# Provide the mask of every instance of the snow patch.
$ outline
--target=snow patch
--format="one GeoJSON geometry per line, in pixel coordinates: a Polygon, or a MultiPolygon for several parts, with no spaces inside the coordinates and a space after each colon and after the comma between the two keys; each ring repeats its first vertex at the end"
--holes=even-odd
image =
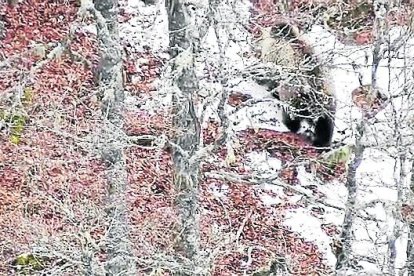
{"type": "Polygon", "coordinates": [[[235,85],[233,89],[232,90],[236,92],[241,92],[252,97],[252,99],[274,99],[274,97],[267,91],[265,87],[258,85],[256,82],[252,81],[243,81],[240,79],[235,79],[237,80],[233,80],[233,83],[237,81],[238,85],[235,85]]]}
{"type": "Polygon", "coordinates": [[[273,100],[269,100],[260,102],[252,106],[247,106],[235,112],[229,116],[230,121],[233,122],[233,131],[241,131],[249,128],[266,129],[278,131],[285,132],[289,131],[286,126],[282,122],[282,111],[277,101],[273,100]]]}
{"type": "Polygon", "coordinates": [[[216,197],[220,198],[227,197],[227,195],[229,191],[229,186],[226,184],[213,184],[209,186],[210,190],[216,197]]]}
{"type": "Polygon", "coordinates": [[[169,43],[167,14],[164,5],[161,4],[162,1],[157,1],[157,5],[145,5],[142,1],[136,0],[120,1],[121,7],[125,8],[125,13],[135,15],[129,20],[119,24],[119,31],[122,44],[127,46],[131,52],[143,52],[145,46],[152,50],[154,52],[161,52],[167,50],[169,43]]]}
{"type": "Polygon", "coordinates": [[[260,193],[260,197],[263,203],[268,206],[274,205],[278,205],[284,203],[285,201],[278,197],[272,196],[266,193],[262,193],[261,195],[260,193]]]}
{"type": "Polygon", "coordinates": [[[291,229],[299,234],[308,241],[312,241],[317,245],[320,252],[325,255],[328,265],[334,267],[336,262],[336,258],[332,252],[330,245],[330,239],[321,228],[321,224],[320,220],[311,215],[308,210],[304,209],[297,209],[297,210],[287,213],[284,222],[285,225],[290,227],[291,229]]]}
{"type": "Polygon", "coordinates": [[[281,168],[282,166],[282,161],[276,158],[269,157],[269,154],[265,151],[262,152],[251,152],[247,154],[246,155],[249,162],[249,167],[253,169],[263,178],[275,176],[281,168]]]}

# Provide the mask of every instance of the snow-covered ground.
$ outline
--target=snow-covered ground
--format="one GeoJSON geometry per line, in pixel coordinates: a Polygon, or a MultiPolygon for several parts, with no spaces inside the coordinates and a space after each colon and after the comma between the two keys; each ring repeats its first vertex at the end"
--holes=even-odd
{"type": "MultiPolygon", "coordinates": [[[[358,273],[380,274],[384,272],[385,261],[390,253],[388,249],[389,236],[393,235],[394,227],[401,227],[401,235],[396,243],[396,268],[400,269],[405,265],[406,256],[407,232],[395,218],[395,204],[397,200],[397,187],[399,180],[399,168],[395,168],[395,160],[384,151],[366,149],[364,158],[357,171],[358,192],[357,199],[357,207],[364,208],[360,215],[369,215],[373,220],[357,219],[354,228],[355,241],[353,247],[355,255],[365,259],[359,264],[364,268],[358,273]],[[377,204],[368,204],[379,201],[377,204]]],[[[366,65],[372,62],[371,48],[364,46],[348,46],[341,43],[331,34],[320,26],[314,26],[311,32],[305,35],[308,41],[312,42],[318,55],[323,59],[329,60],[329,74],[337,96],[338,106],[336,117],[336,130],[343,130],[348,129],[346,143],[354,144],[353,128],[358,121],[362,119],[362,114],[352,103],[352,91],[360,85],[358,78],[361,74],[363,84],[371,84],[371,68],[366,65]]],[[[269,99],[269,95],[255,84],[244,80],[236,89],[257,99],[267,100],[256,105],[243,108],[233,116],[232,120],[238,122],[234,130],[238,131],[247,128],[262,128],[287,132],[280,120],[281,112],[277,103],[269,99]],[[279,118],[276,122],[269,119],[279,118]]],[[[327,207],[323,219],[314,217],[307,208],[292,210],[286,217],[285,224],[308,240],[314,241],[325,255],[328,264],[333,268],[336,260],[329,246],[331,240],[321,229],[321,223],[332,223],[340,227],[343,222],[344,212],[327,207]]],[[[388,61],[382,61],[377,73],[378,85],[387,95],[395,95],[401,92],[405,81],[400,77],[403,73],[403,59],[391,59],[388,67],[388,61]]],[[[320,184],[312,175],[305,173],[298,176],[300,183],[318,185],[318,190],[326,195],[325,201],[346,208],[347,190],[344,183],[326,183],[320,184]]],[[[383,120],[383,124],[371,125],[366,140],[374,141],[387,138],[377,134],[378,129],[384,133],[391,133],[392,129],[387,120],[392,114],[392,108],[388,107],[376,115],[378,120],[383,120]]],[[[277,166],[270,166],[260,153],[250,156],[250,166],[262,175],[267,173],[274,176],[277,166]]],[[[269,205],[279,203],[280,199],[265,195],[262,199],[269,205]]],[[[398,111],[405,107],[398,99],[393,101],[393,105],[398,111]]],[[[334,140],[341,140],[343,135],[335,131],[334,140]]],[[[395,28],[390,34],[399,34],[402,28],[395,28]]],[[[414,53],[413,40],[409,40],[406,45],[410,45],[413,49],[410,54],[414,53]]],[[[281,188],[275,186],[273,190],[277,193],[283,193],[281,188]]],[[[278,159],[272,161],[277,164],[278,159]]],[[[401,181],[407,181],[407,177],[401,181]]]]}

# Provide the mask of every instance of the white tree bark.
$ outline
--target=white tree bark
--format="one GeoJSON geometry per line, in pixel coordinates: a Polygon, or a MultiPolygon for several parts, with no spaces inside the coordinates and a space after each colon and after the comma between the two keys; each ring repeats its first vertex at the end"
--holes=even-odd
{"type": "Polygon", "coordinates": [[[195,74],[195,56],[199,47],[199,29],[196,23],[197,19],[196,12],[200,7],[184,0],[167,0],[166,4],[169,20],[170,55],[173,60],[172,68],[176,89],[173,95],[173,122],[175,133],[172,155],[174,164],[174,183],[177,194],[176,202],[181,222],[176,248],[178,253],[191,264],[187,271],[177,274],[184,275],[204,275],[203,268],[203,258],[201,257],[199,219],[199,201],[198,196],[199,186],[200,158],[193,158],[200,146],[200,139],[201,129],[199,119],[196,115],[194,100],[198,86],[198,81],[195,74]]]}
{"type": "MultiPolygon", "coordinates": [[[[408,234],[407,255],[407,261],[408,275],[410,276],[414,275],[414,220],[412,219],[410,220],[408,224],[409,230],[408,234]]],[[[412,171],[411,179],[411,183],[410,188],[413,193],[414,191],[414,162],[413,160],[412,166],[411,173],[412,171]]]]}
{"type": "Polygon", "coordinates": [[[103,161],[107,166],[108,195],[107,202],[107,215],[109,222],[106,245],[107,247],[108,258],[106,268],[108,275],[136,275],[136,265],[131,252],[131,248],[128,236],[128,220],[126,214],[126,192],[127,180],[126,163],[123,148],[125,144],[123,132],[123,122],[122,111],[124,103],[124,92],[122,74],[122,53],[119,38],[117,18],[118,7],[118,0],[96,0],[94,3],[96,9],[91,9],[97,21],[100,54],[101,56],[98,75],[99,87],[99,95],[102,101],[102,113],[104,124],[100,137],[101,141],[99,150],[103,161]]]}
{"type": "Polygon", "coordinates": [[[365,128],[365,123],[363,120],[358,127],[358,131],[356,141],[355,155],[349,166],[346,184],[348,191],[348,198],[347,200],[344,221],[342,225],[342,231],[340,237],[340,239],[342,246],[338,253],[336,266],[336,270],[343,272],[348,271],[352,271],[353,260],[352,253],[352,243],[354,238],[353,233],[353,226],[355,223],[355,219],[357,215],[356,204],[357,185],[356,176],[356,172],[362,160],[365,147],[361,143],[361,138],[363,137],[365,128]]]}

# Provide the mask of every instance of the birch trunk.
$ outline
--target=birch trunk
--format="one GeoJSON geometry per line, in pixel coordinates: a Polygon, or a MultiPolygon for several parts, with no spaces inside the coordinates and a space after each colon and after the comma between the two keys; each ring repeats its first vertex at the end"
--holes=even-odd
{"type": "Polygon", "coordinates": [[[119,38],[118,25],[117,20],[118,4],[117,0],[98,0],[93,2],[96,8],[95,17],[97,21],[100,54],[101,58],[98,70],[99,92],[99,96],[102,101],[102,114],[104,123],[101,135],[100,152],[103,160],[107,167],[107,179],[108,183],[107,206],[106,210],[109,223],[106,243],[108,258],[106,265],[107,275],[136,275],[136,265],[131,252],[131,248],[128,236],[128,220],[126,214],[126,192],[127,180],[126,163],[123,148],[125,144],[123,132],[123,119],[122,112],[124,101],[124,92],[122,74],[122,53],[119,38]]]}
{"type": "Polygon", "coordinates": [[[356,142],[355,156],[351,163],[349,167],[346,184],[348,192],[348,197],[346,205],[346,209],[340,239],[342,246],[337,257],[336,270],[345,272],[352,269],[352,264],[353,260],[352,255],[352,249],[353,233],[352,229],[355,222],[357,212],[356,207],[356,197],[357,191],[356,172],[358,168],[362,161],[364,151],[364,147],[361,143],[361,139],[364,132],[365,124],[363,121],[358,127],[358,132],[356,142]]]}
{"type": "Polygon", "coordinates": [[[203,275],[202,270],[200,252],[199,205],[198,193],[199,185],[200,161],[193,158],[200,146],[200,124],[195,112],[194,101],[198,85],[198,81],[195,74],[195,61],[194,57],[198,48],[198,39],[194,36],[197,32],[197,26],[191,24],[194,14],[194,6],[183,0],[166,0],[169,24],[170,54],[174,62],[172,66],[176,90],[173,95],[173,122],[175,133],[172,155],[174,164],[174,183],[177,194],[176,203],[181,223],[176,246],[177,250],[190,264],[190,272],[180,273],[180,275],[203,275]]]}
{"type": "MultiPolygon", "coordinates": [[[[408,235],[407,254],[407,261],[408,275],[410,276],[414,276],[414,220],[411,219],[408,225],[409,229],[408,235]]],[[[414,162],[413,160],[411,172],[412,171],[410,188],[413,193],[414,191],[414,162]]]]}

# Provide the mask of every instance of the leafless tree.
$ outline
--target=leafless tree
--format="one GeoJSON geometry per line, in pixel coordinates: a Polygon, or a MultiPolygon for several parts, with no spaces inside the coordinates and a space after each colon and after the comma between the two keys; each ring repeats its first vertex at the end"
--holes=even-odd
{"type": "MultiPolygon", "coordinates": [[[[411,213],[410,218],[411,216],[411,218],[408,223],[409,230],[408,234],[407,255],[407,259],[408,275],[412,276],[413,274],[414,276],[414,220],[411,213]]],[[[411,187],[411,192],[414,193],[414,174],[412,174],[411,178],[410,189],[411,187]]],[[[413,164],[411,168],[412,172],[414,171],[414,161],[413,164]]],[[[412,208],[410,212],[413,212],[412,208]]]]}
{"type": "Polygon", "coordinates": [[[173,95],[173,123],[175,134],[173,138],[172,154],[174,165],[174,172],[173,181],[177,193],[176,204],[179,213],[181,224],[179,231],[177,250],[183,257],[190,261],[190,266],[183,275],[205,275],[202,268],[203,262],[200,245],[199,204],[198,194],[200,171],[200,160],[196,156],[199,149],[201,129],[199,119],[196,114],[194,101],[198,87],[198,82],[195,72],[195,57],[199,47],[199,26],[194,24],[198,7],[188,1],[176,0],[167,0],[166,5],[168,15],[170,46],[170,55],[173,60],[172,68],[174,83],[177,88],[173,95]]]}
{"type": "MultiPolygon", "coordinates": [[[[387,275],[394,275],[400,267],[396,267],[397,254],[403,254],[397,251],[396,244],[398,239],[402,237],[404,229],[400,212],[402,203],[408,200],[407,196],[409,192],[405,183],[408,174],[406,170],[407,158],[412,138],[404,134],[407,129],[407,120],[412,104],[411,93],[408,89],[411,77],[406,75],[410,70],[411,65],[405,63],[402,76],[405,87],[399,92],[390,90],[392,79],[388,79],[388,94],[392,95],[387,99],[392,116],[380,122],[372,118],[364,118],[357,124],[356,131],[355,154],[350,164],[347,177],[348,200],[341,235],[342,248],[338,257],[336,267],[338,272],[358,270],[358,262],[364,258],[357,253],[352,251],[352,245],[358,238],[354,233],[357,226],[356,220],[361,206],[356,198],[360,188],[357,182],[355,171],[361,163],[363,155],[367,148],[378,149],[391,157],[395,161],[394,174],[394,188],[397,193],[397,201],[390,206],[385,202],[381,202],[385,209],[395,210],[391,219],[395,221],[389,233],[378,233],[378,237],[382,235],[387,245],[387,255],[367,261],[375,264],[387,275]],[[370,128],[379,122],[392,133],[392,137],[381,137],[370,128]],[[395,99],[404,103],[402,106],[398,107],[394,104],[395,99]],[[366,142],[373,139],[375,143],[366,142]],[[378,260],[383,257],[382,261],[378,260]]],[[[374,24],[374,41],[372,51],[371,77],[371,88],[367,96],[369,100],[376,99],[380,92],[377,88],[378,78],[378,68],[386,61],[388,70],[392,71],[391,58],[403,48],[409,33],[402,34],[399,38],[391,40],[388,34],[390,27],[387,22],[386,17],[392,5],[386,1],[373,1],[375,17],[374,24]]],[[[411,266],[411,246],[409,240],[407,266],[411,266]]],[[[373,222],[380,223],[377,219],[372,217],[373,222]]],[[[374,240],[375,245],[384,246],[377,244],[374,240]]]]}
{"type": "Polygon", "coordinates": [[[92,8],[97,24],[100,54],[99,79],[99,96],[102,101],[102,115],[104,120],[104,124],[100,137],[99,149],[103,160],[107,167],[108,193],[108,202],[107,213],[109,222],[109,226],[106,245],[108,254],[107,271],[110,275],[136,275],[135,262],[132,255],[128,238],[128,221],[126,215],[126,190],[127,180],[126,163],[123,148],[125,143],[123,143],[123,122],[122,111],[124,103],[124,92],[122,74],[122,52],[119,40],[117,17],[118,0],[99,0],[94,2],[96,11],[92,8]]]}
{"type": "Polygon", "coordinates": [[[336,269],[340,270],[348,268],[352,266],[352,255],[351,244],[353,239],[352,234],[352,229],[356,215],[356,197],[357,189],[356,172],[362,160],[364,149],[364,145],[361,144],[361,140],[364,133],[364,126],[365,122],[361,122],[358,131],[355,148],[355,156],[349,166],[346,184],[348,191],[347,209],[346,210],[340,239],[342,242],[342,248],[337,256],[337,260],[336,269]]]}

